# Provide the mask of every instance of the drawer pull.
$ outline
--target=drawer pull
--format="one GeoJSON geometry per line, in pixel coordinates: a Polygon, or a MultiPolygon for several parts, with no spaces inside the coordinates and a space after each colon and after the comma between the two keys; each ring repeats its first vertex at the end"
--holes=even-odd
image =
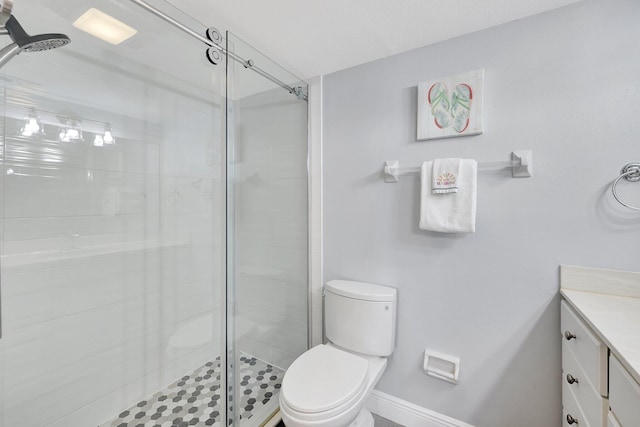
{"type": "Polygon", "coordinates": [[[571,415],[569,414],[567,414],[566,419],[568,424],[570,425],[574,424],[578,424],[578,420],[571,415]]]}
{"type": "Polygon", "coordinates": [[[579,383],[578,379],[574,377],[570,374],[567,374],[566,379],[569,384],[579,383]]]}
{"type": "Polygon", "coordinates": [[[567,341],[568,340],[575,339],[576,337],[576,335],[571,332],[567,330],[568,331],[565,331],[564,335],[567,341]]]}

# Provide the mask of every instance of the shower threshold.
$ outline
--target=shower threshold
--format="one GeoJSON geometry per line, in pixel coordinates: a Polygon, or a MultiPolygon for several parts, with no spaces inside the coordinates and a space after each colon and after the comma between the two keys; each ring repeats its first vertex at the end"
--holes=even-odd
{"type": "MultiPolygon", "coordinates": [[[[223,419],[220,386],[220,358],[218,357],[179,379],[164,389],[157,392],[148,398],[125,410],[99,427],[178,427],[201,426],[221,426],[223,419]]],[[[241,400],[237,411],[241,420],[247,420],[256,414],[263,413],[263,407],[273,405],[280,390],[284,370],[245,353],[241,353],[238,375],[240,387],[237,397],[241,400]]]]}

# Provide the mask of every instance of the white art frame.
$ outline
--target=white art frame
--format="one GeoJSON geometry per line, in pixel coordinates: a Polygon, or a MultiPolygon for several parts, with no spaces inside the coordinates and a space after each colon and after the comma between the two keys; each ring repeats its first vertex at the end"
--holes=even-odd
{"type": "Polygon", "coordinates": [[[425,140],[482,134],[483,128],[482,105],[484,70],[482,69],[461,74],[418,83],[417,122],[417,140],[425,140]]]}

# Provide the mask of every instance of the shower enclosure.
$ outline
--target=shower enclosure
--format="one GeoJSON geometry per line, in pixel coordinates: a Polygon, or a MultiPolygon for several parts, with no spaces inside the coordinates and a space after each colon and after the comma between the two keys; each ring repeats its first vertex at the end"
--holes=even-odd
{"type": "Polygon", "coordinates": [[[71,44],[49,51],[20,53],[0,68],[1,163],[0,186],[0,427],[188,426],[223,425],[260,426],[276,411],[281,377],[293,360],[308,347],[307,200],[307,85],[230,33],[223,33],[213,66],[205,39],[209,22],[203,24],[163,0],[146,1],[156,14],[129,0],[15,0],[12,12],[28,32],[68,34],[71,44]],[[90,9],[96,9],[135,30],[135,36],[113,45],[72,25],[90,9]],[[178,22],[198,37],[174,25],[178,22]]]}

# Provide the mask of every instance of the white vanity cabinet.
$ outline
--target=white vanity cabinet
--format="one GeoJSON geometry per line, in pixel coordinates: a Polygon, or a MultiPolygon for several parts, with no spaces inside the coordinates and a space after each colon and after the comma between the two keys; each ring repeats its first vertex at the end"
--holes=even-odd
{"type": "Polygon", "coordinates": [[[560,269],[561,317],[563,382],[562,389],[563,411],[562,427],[640,427],[640,272],[619,271],[562,265],[560,269]]]}
{"type": "Polygon", "coordinates": [[[597,336],[573,310],[565,300],[561,302],[562,361],[563,375],[562,381],[563,407],[563,426],[592,427],[606,427],[609,406],[607,396],[607,362],[608,350],[606,345],[599,340],[597,336]]]}
{"type": "MultiPolygon", "coordinates": [[[[640,427],[640,385],[607,346],[604,339],[586,323],[590,323],[574,310],[564,299],[561,304],[562,364],[563,427],[640,427]]],[[[629,339],[640,340],[640,331],[637,336],[628,337],[629,339]]]]}

